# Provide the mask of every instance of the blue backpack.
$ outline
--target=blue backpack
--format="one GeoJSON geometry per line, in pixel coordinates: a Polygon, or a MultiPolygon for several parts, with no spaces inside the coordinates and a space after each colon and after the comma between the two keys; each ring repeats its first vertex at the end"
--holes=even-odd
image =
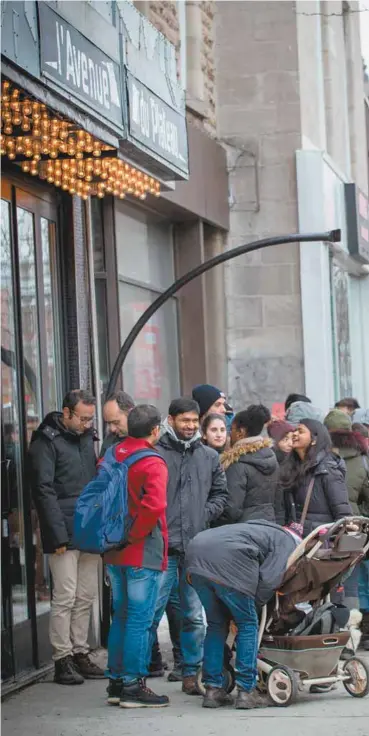
{"type": "Polygon", "coordinates": [[[115,448],[108,448],[103,460],[99,466],[97,476],[86,485],[78,499],[75,510],[73,544],[76,549],[86,553],[102,554],[109,551],[121,549],[126,543],[133,520],[128,511],[128,471],[131,466],[141,459],[154,456],[159,457],[158,453],[153,450],[145,449],[137,451],[121,462],[116,461],[115,448]]]}

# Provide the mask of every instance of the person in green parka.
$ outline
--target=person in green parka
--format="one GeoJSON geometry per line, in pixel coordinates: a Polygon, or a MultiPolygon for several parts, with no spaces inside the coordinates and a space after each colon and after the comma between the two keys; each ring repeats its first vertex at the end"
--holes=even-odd
{"type": "Polygon", "coordinates": [[[369,503],[369,477],[367,455],[367,450],[364,438],[359,432],[353,431],[350,417],[346,414],[338,409],[334,409],[327,416],[324,422],[331,436],[333,447],[333,451],[338,454],[344,460],[346,467],[346,482],[349,494],[349,499],[352,509],[353,515],[361,515],[363,507],[367,508],[369,503]]]}

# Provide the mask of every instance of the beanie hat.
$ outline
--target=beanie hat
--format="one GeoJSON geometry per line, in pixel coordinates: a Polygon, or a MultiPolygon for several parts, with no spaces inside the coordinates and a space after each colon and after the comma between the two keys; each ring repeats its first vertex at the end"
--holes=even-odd
{"type": "Polygon", "coordinates": [[[341,411],[338,409],[334,409],[329,412],[324,421],[324,424],[327,428],[329,432],[342,431],[352,431],[352,425],[350,417],[346,413],[341,411]]]}
{"type": "Polygon", "coordinates": [[[295,431],[295,427],[285,421],[281,420],[275,420],[269,424],[267,430],[269,435],[277,444],[289,433],[295,431]]]}
{"type": "Polygon", "coordinates": [[[288,422],[294,425],[298,425],[302,419],[307,418],[321,422],[323,422],[323,414],[321,410],[310,403],[299,401],[292,404],[288,410],[285,417],[288,422]]]}
{"type": "Polygon", "coordinates": [[[353,423],[357,423],[369,426],[369,409],[359,408],[354,413],[352,417],[352,421],[353,423]]]}
{"type": "Polygon", "coordinates": [[[200,408],[200,418],[204,415],[218,399],[222,397],[225,398],[225,394],[215,387],[211,385],[206,384],[202,384],[195,387],[192,392],[192,397],[198,404],[200,408]]]}

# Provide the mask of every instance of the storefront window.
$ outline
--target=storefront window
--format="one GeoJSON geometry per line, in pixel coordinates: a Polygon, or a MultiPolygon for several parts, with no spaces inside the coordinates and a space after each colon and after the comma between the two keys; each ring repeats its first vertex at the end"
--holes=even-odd
{"type": "Polygon", "coordinates": [[[55,241],[55,224],[42,217],[40,218],[43,271],[44,302],[45,310],[46,342],[49,390],[48,397],[48,411],[59,409],[60,392],[60,378],[59,374],[60,358],[58,354],[59,338],[57,327],[54,316],[56,314],[55,293],[52,280],[52,246],[55,241]]]}
{"type": "Polygon", "coordinates": [[[10,205],[2,200],[1,205],[1,325],[1,375],[2,425],[4,444],[4,457],[6,473],[5,484],[2,483],[2,512],[7,515],[7,537],[9,544],[7,565],[3,559],[2,573],[7,575],[6,586],[10,589],[12,617],[14,625],[28,619],[25,543],[20,448],[19,408],[16,373],[16,351],[13,282],[10,227],[10,205]]]}
{"type": "MultiPolygon", "coordinates": [[[[126,205],[122,206],[116,204],[116,222],[117,256],[119,279],[120,324],[122,343],[144,310],[174,281],[174,267],[172,233],[171,225],[143,210],[126,205]]],[[[151,403],[158,406],[162,413],[166,414],[171,399],[180,394],[177,323],[177,301],[173,299],[160,308],[138,336],[127,357],[123,371],[123,388],[130,393],[136,402],[151,403]]]]}
{"type": "MultiPolygon", "coordinates": [[[[172,399],[180,394],[177,343],[177,317],[176,302],[172,299],[160,308],[139,334],[128,355],[124,369],[124,387],[137,403],[150,403],[156,405],[165,414],[172,399]]],[[[157,297],[157,293],[144,289],[120,281],[119,289],[121,334],[123,340],[143,312],[157,297]]]]}

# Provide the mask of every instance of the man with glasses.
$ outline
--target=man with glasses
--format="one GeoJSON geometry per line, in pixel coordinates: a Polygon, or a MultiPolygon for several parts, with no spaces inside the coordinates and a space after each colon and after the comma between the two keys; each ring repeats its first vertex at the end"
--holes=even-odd
{"type": "Polygon", "coordinates": [[[88,390],[73,390],[66,395],[63,402],[62,412],[50,412],[32,436],[29,452],[30,482],[34,501],[38,513],[44,552],[48,554],[53,584],[50,623],[50,637],[55,665],[55,682],[67,685],[82,684],[85,678],[96,679],[104,677],[104,672],[89,657],[87,644],[91,607],[97,593],[98,555],[86,554],[73,549],[72,540],[75,504],[83,488],[94,477],[96,470],[96,456],[94,446],[97,437],[93,425],[95,414],[96,399],[88,390]]]}

